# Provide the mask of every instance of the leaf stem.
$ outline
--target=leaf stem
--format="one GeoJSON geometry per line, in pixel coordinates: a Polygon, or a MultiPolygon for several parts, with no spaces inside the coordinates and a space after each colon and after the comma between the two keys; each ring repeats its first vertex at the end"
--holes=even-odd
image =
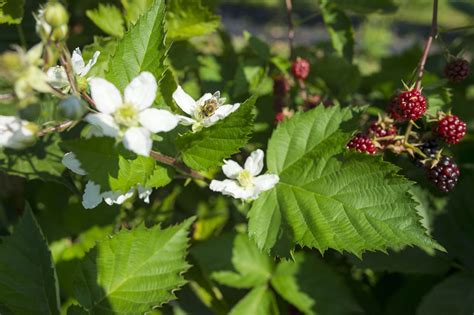
{"type": "Polygon", "coordinates": [[[433,8],[432,21],[430,33],[427,40],[425,44],[424,50],[418,66],[418,70],[417,79],[415,86],[416,89],[419,90],[421,86],[421,82],[423,77],[425,65],[433,40],[437,36],[438,30],[437,22],[438,10],[438,0],[433,0],[433,8]]]}
{"type": "Polygon", "coordinates": [[[285,0],[285,4],[286,8],[288,25],[288,40],[290,55],[290,59],[294,58],[293,57],[294,49],[294,43],[293,45],[295,32],[294,29],[294,25],[292,17],[292,13],[293,7],[292,0],[285,0]]]}
{"type": "Polygon", "coordinates": [[[167,156],[155,151],[151,151],[150,153],[150,157],[161,163],[168,165],[173,167],[182,173],[192,178],[205,181],[207,179],[206,178],[196,171],[191,169],[176,159],[172,157],[167,156]]]}
{"type": "Polygon", "coordinates": [[[70,127],[75,123],[75,121],[69,120],[67,121],[65,121],[55,126],[46,128],[38,132],[37,135],[39,137],[43,136],[50,133],[57,132],[61,132],[70,127]]]}

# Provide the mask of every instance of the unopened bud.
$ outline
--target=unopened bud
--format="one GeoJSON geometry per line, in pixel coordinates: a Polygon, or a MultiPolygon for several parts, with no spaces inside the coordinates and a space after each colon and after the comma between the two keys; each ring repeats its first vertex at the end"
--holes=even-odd
{"type": "Polygon", "coordinates": [[[59,105],[59,110],[62,116],[67,119],[75,120],[79,119],[83,116],[86,111],[85,107],[79,98],[75,96],[71,96],[61,101],[59,105]]]}
{"type": "Polygon", "coordinates": [[[44,16],[45,21],[54,28],[62,26],[67,24],[69,19],[69,16],[66,10],[63,5],[57,2],[51,3],[52,2],[48,3],[45,9],[44,16]]]}
{"type": "Polygon", "coordinates": [[[51,37],[53,41],[60,41],[65,39],[68,33],[68,26],[65,24],[59,27],[55,28],[52,33],[52,35],[51,37]]]}

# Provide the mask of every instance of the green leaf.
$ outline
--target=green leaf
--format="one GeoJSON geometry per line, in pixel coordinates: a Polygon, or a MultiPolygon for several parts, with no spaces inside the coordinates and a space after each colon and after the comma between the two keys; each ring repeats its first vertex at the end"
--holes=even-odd
{"type": "Polygon", "coordinates": [[[6,23],[11,24],[20,24],[22,21],[24,13],[24,9],[25,1],[23,0],[0,0],[0,24],[6,23]]]}
{"type": "Polygon", "coordinates": [[[364,14],[377,12],[378,13],[391,13],[395,12],[398,8],[399,4],[394,0],[356,0],[358,1],[350,0],[331,0],[337,7],[344,10],[348,10],[352,11],[356,13],[364,14]]]}
{"type": "Polygon", "coordinates": [[[240,301],[239,301],[231,311],[228,315],[247,315],[251,314],[268,315],[279,314],[279,312],[275,297],[272,291],[266,286],[262,285],[254,288],[240,301]]]}
{"type": "Polygon", "coordinates": [[[100,51],[100,55],[95,65],[91,69],[88,74],[89,77],[104,77],[108,69],[109,61],[110,57],[114,54],[117,44],[117,39],[115,38],[94,36],[94,42],[84,47],[83,54],[84,60],[90,60],[93,56],[96,51],[100,51]]]}
{"type": "Polygon", "coordinates": [[[154,188],[160,187],[170,183],[172,174],[171,171],[163,166],[159,165],[150,157],[138,156],[124,149],[123,147],[115,145],[115,140],[107,137],[96,137],[88,139],[77,139],[64,142],[64,146],[75,154],[77,158],[81,163],[81,167],[86,171],[90,179],[101,186],[103,192],[108,190],[126,192],[131,188],[139,184],[145,187],[154,188]]]}
{"type": "Polygon", "coordinates": [[[153,2],[153,0],[121,0],[121,2],[125,10],[125,17],[127,21],[128,25],[132,25],[136,23],[140,16],[146,12],[149,9],[153,2]]]}
{"type": "Polygon", "coordinates": [[[91,314],[85,310],[85,309],[78,305],[70,305],[67,310],[67,315],[86,315],[91,314]]]}
{"type": "Polygon", "coordinates": [[[389,247],[397,248],[413,244],[421,247],[443,249],[438,244],[430,239],[421,225],[415,209],[416,205],[409,193],[412,183],[397,174],[398,168],[375,157],[359,154],[351,154],[341,155],[349,137],[338,130],[340,123],[350,118],[350,109],[330,108],[319,107],[306,113],[299,113],[283,123],[275,130],[269,142],[267,153],[268,172],[280,175],[280,181],[275,188],[264,193],[253,205],[249,213],[249,234],[256,241],[259,248],[285,255],[296,245],[305,246],[318,249],[322,252],[329,248],[351,252],[359,256],[364,250],[385,250],[389,247]]]}
{"type": "Polygon", "coordinates": [[[130,28],[118,43],[115,53],[110,59],[106,79],[116,85],[119,89],[123,90],[131,80],[143,71],[150,71],[158,80],[162,76],[164,69],[163,61],[166,54],[165,39],[166,33],[164,24],[165,20],[165,6],[163,0],[155,0],[150,8],[145,15],[141,16],[137,23],[130,28]]]}
{"type": "Polygon", "coordinates": [[[346,59],[340,56],[333,54],[327,55],[318,60],[318,76],[322,78],[332,93],[339,98],[345,97],[358,90],[361,80],[361,75],[357,66],[352,64],[346,59]]]}
{"type": "Polygon", "coordinates": [[[170,0],[168,3],[167,22],[169,40],[181,40],[210,33],[216,30],[220,24],[220,17],[212,13],[208,7],[203,6],[201,0],[170,0]]]}
{"type": "Polygon", "coordinates": [[[13,314],[59,314],[59,293],[55,268],[45,239],[28,205],[24,214],[12,234],[1,238],[0,249],[0,305],[5,305],[13,314]]]}
{"type": "Polygon", "coordinates": [[[277,267],[276,271],[272,278],[272,287],[285,299],[296,307],[305,314],[331,315],[334,314],[352,314],[361,312],[361,310],[352,296],[350,291],[340,276],[313,254],[300,252],[294,255],[294,261],[286,260],[281,261],[277,267]]]}
{"type": "Polygon", "coordinates": [[[93,23],[101,29],[105,33],[112,36],[121,38],[124,33],[124,20],[121,12],[116,6],[112,5],[99,3],[98,8],[93,10],[87,10],[86,15],[91,19],[93,23]]]}
{"type": "Polygon", "coordinates": [[[331,39],[333,47],[339,55],[345,57],[348,61],[352,61],[354,52],[354,33],[351,22],[347,15],[343,11],[336,8],[332,2],[330,4],[328,0],[323,0],[321,6],[322,16],[331,39]]]}
{"type": "Polygon", "coordinates": [[[176,140],[176,144],[181,151],[185,164],[191,168],[198,170],[207,170],[214,167],[217,167],[223,164],[223,159],[228,158],[233,154],[239,152],[239,149],[247,143],[253,128],[255,97],[251,97],[242,104],[237,111],[212,126],[195,133],[189,132],[180,137],[176,140]]]}
{"type": "Polygon", "coordinates": [[[153,307],[158,306],[175,298],[174,291],[186,283],[182,275],[190,266],[185,260],[188,244],[188,233],[194,218],[190,218],[178,225],[163,229],[158,226],[148,229],[142,226],[131,230],[123,230],[114,236],[98,243],[82,260],[76,274],[75,287],[77,301],[92,314],[114,314],[121,313],[136,314],[150,311],[153,307]]]}
{"type": "Polygon", "coordinates": [[[237,272],[229,271],[220,271],[212,273],[211,277],[222,284],[238,288],[250,288],[261,285],[265,285],[271,277],[273,269],[273,263],[270,257],[259,250],[256,246],[254,242],[249,239],[247,235],[240,234],[235,237],[233,245],[232,263],[237,272]]]}
{"type": "Polygon", "coordinates": [[[466,315],[474,313],[474,275],[467,273],[458,273],[451,276],[433,288],[423,299],[417,311],[417,315],[434,315],[457,314],[461,314],[466,315]]]}

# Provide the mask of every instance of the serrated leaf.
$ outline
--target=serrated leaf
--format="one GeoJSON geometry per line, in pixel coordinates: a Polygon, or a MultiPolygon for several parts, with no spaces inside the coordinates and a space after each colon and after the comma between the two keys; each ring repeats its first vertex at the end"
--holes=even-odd
{"type": "Polygon", "coordinates": [[[251,314],[268,315],[274,315],[279,314],[279,312],[275,297],[272,291],[266,286],[262,285],[254,288],[241,300],[234,307],[228,315],[247,315],[251,314]]]}
{"type": "Polygon", "coordinates": [[[251,97],[242,104],[237,111],[208,128],[204,128],[200,131],[195,133],[189,132],[183,135],[176,140],[176,144],[181,151],[185,164],[191,168],[198,170],[207,170],[214,167],[217,167],[223,164],[223,159],[228,158],[246,144],[253,128],[255,97],[251,97]]]}
{"type": "Polygon", "coordinates": [[[82,52],[83,54],[84,60],[90,60],[93,56],[96,51],[100,51],[100,55],[95,65],[91,69],[88,73],[88,77],[104,77],[107,71],[110,57],[114,54],[117,44],[117,39],[115,38],[94,36],[94,42],[84,47],[82,52]]]}
{"type": "Polygon", "coordinates": [[[91,10],[87,10],[86,14],[91,20],[94,24],[107,34],[112,36],[121,38],[124,33],[124,20],[121,12],[115,5],[105,4],[99,3],[98,8],[91,10]]]}
{"type": "Polygon", "coordinates": [[[474,313],[474,276],[469,273],[458,273],[451,276],[433,288],[423,299],[417,311],[417,315],[434,315],[457,314],[469,315],[474,313]]]}
{"type": "Polygon", "coordinates": [[[1,238],[0,249],[0,304],[8,308],[12,313],[20,315],[39,314],[59,314],[59,290],[57,286],[57,281],[56,272],[48,246],[44,237],[28,205],[24,214],[12,234],[1,238]]]}
{"type": "Polygon", "coordinates": [[[354,32],[352,28],[352,24],[348,16],[343,11],[338,9],[332,2],[326,0],[321,3],[321,10],[324,22],[331,39],[332,45],[336,52],[347,59],[348,61],[352,61],[354,50],[354,32]]]}
{"type": "Polygon", "coordinates": [[[108,190],[126,192],[131,188],[139,184],[145,187],[159,187],[167,184],[170,180],[168,171],[163,166],[157,165],[155,161],[150,157],[138,156],[126,150],[122,147],[116,145],[114,138],[103,137],[101,138],[96,137],[88,139],[77,139],[64,142],[64,146],[75,154],[77,158],[81,163],[81,167],[86,171],[90,179],[101,186],[103,192],[108,190]],[[148,186],[148,180],[150,180],[152,186],[148,186]],[[154,174],[155,170],[158,173],[154,174]]]}
{"type": "Polygon", "coordinates": [[[294,255],[294,261],[286,260],[281,261],[277,267],[271,281],[273,288],[285,299],[296,307],[305,314],[331,315],[334,314],[352,314],[361,312],[361,310],[352,296],[349,289],[346,285],[341,277],[328,266],[323,263],[320,259],[316,258],[314,254],[300,252],[294,255]]]}
{"type": "Polygon", "coordinates": [[[167,22],[169,39],[174,40],[181,40],[193,37],[207,34],[216,30],[220,24],[220,17],[212,13],[208,7],[203,6],[201,0],[170,0],[168,3],[167,22]]]}
{"type": "Polygon", "coordinates": [[[20,24],[22,21],[24,13],[24,9],[25,1],[23,0],[0,0],[0,24],[6,23],[11,24],[20,24]]]}
{"type": "Polygon", "coordinates": [[[152,4],[153,0],[121,0],[121,2],[125,10],[125,17],[129,25],[134,24],[135,24],[139,17],[143,14],[149,9],[152,4]]]}
{"type": "Polygon", "coordinates": [[[280,181],[275,188],[264,193],[253,205],[249,213],[249,233],[261,249],[270,250],[285,255],[295,245],[317,248],[322,252],[329,248],[351,252],[359,256],[364,250],[385,250],[389,247],[398,248],[407,245],[416,245],[421,247],[443,249],[437,243],[430,239],[421,225],[415,209],[416,205],[408,193],[412,183],[397,174],[398,168],[391,164],[382,161],[380,157],[372,157],[361,154],[342,154],[349,137],[338,130],[340,123],[350,117],[350,110],[337,107],[329,108],[318,107],[306,113],[299,113],[279,126],[274,132],[269,142],[267,153],[268,172],[280,175],[280,181]]]}
{"type": "Polygon", "coordinates": [[[249,239],[247,235],[240,234],[235,237],[233,245],[232,264],[237,272],[231,271],[220,271],[212,273],[211,277],[222,284],[238,288],[250,288],[261,285],[265,285],[272,276],[273,268],[273,263],[269,256],[259,250],[254,243],[254,242],[249,239]]]}
{"type": "Polygon", "coordinates": [[[156,165],[153,172],[148,178],[145,184],[146,187],[151,188],[157,188],[165,186],[171,182],[173,177],[174,171],[174,170],[168,167],[162,166],[160,165],[156,165]]]}
{"type": "Polygon", "coordinates": [[[155,0],[146,14],[140,17],[136,24],[129,29],[118,43],[115,53],[110,59],[106,79],[113,83],[122,91],[130,81],[140,73],[144,71],[150,71],[157,79],[161,78],[164,68],[163,62],[166,54],[165,40],[166,32],[164,24],[165,20],[165,5],[163,0],[155,0]]]}
{"type": "Polygon", "coordinates": [[[102,241],[84,257],[77,270],[75,282],[76,298],[81,305],[92,314],[143,313],[152,309],[175,298],[173,291],[187,283],[182,275],[190,266],[185,259],[187,253],[189,228],[195,218],[191,218],[178,225],[162,229],[158,225],[149,229],[142,226],[131,230],[123,230],[111,238],[102,241]]]}

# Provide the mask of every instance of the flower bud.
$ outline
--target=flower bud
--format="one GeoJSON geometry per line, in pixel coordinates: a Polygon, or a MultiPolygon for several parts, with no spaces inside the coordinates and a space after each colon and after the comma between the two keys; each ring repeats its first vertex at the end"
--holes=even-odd
{"type": "Polygon", "coordinates": [[[79,98],[75,96],[71,96],[61,101],[59,105],[59,109],[60,113],[64,118],[74,120],[80,119],[84,114],[86,112],[86,108],[85,107],[79,98]]]}
{"type": "Polygon", "coordinates": [[[53,41],[60,41],[65,39],[68,33],[68,26],[65,24],[59,27],[55,28],[52,33],[51,37],[53,41]]]}
{"type": "Polygon", "coordinates": [[[44,16],[45,21],[54,28],[62,26],[67,24],[69,19],[69,16],[66,10],[63,5],[57,2],[51,3],[52,2],[48,3],[45,9],[44,16]]]}

